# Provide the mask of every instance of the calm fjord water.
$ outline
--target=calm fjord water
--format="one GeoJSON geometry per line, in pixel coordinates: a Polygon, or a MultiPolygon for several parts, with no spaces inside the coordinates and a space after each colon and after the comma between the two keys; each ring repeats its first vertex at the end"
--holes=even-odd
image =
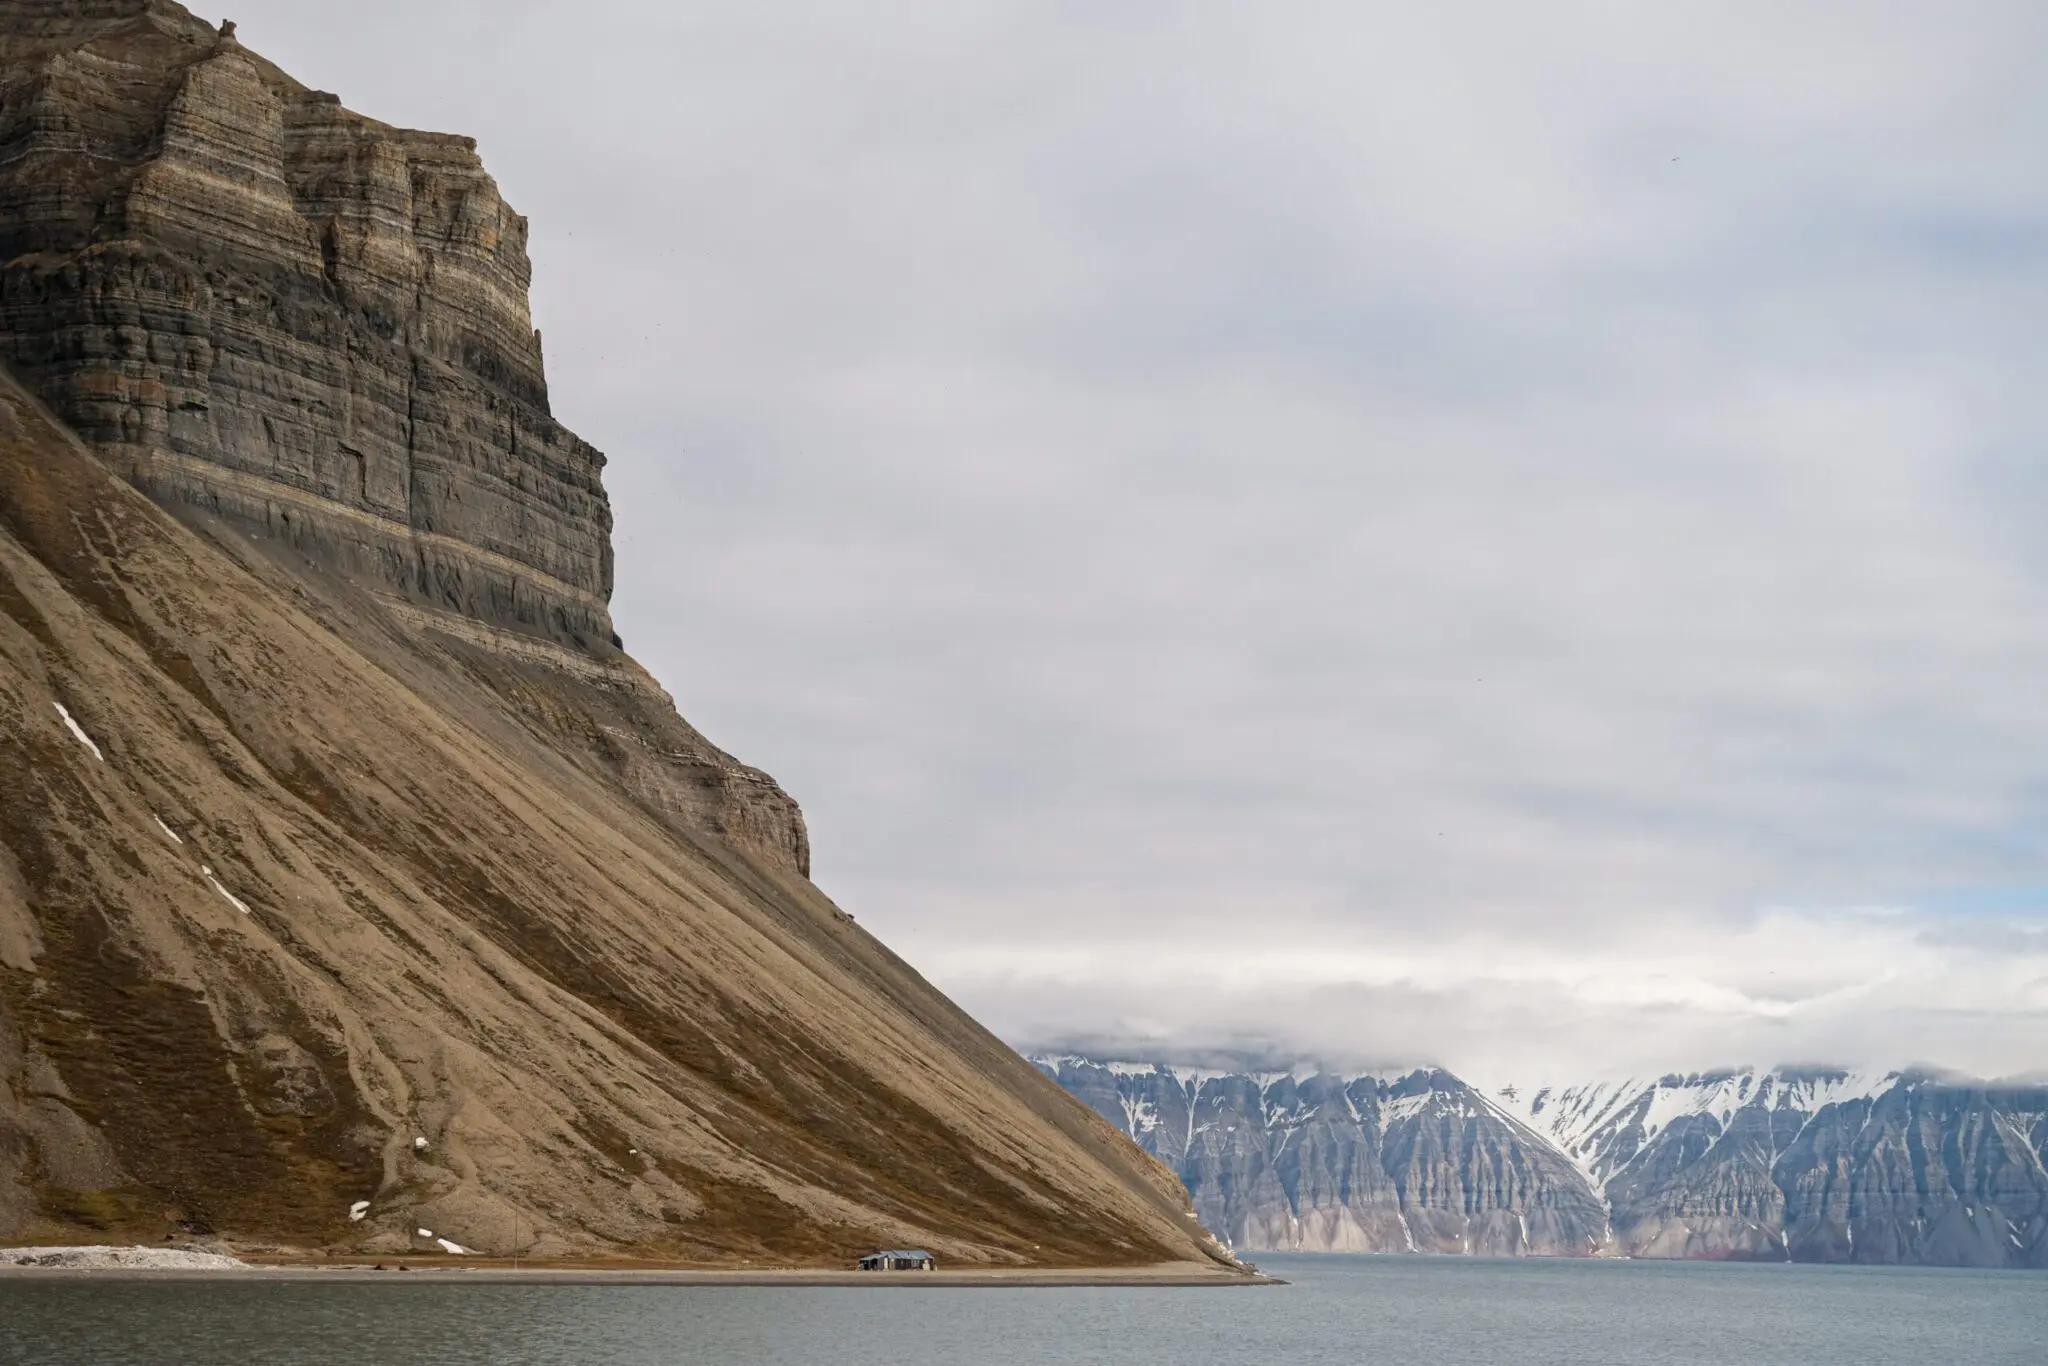
{"type": "Polygon", "coordinates": [[[2048,1362],[2048,1278],[2037,1274],[1890,1268],[1272,1256],[1261,1263],[1294,1283],[1284,1287],[1224,1289],[908,1289],[547,1286],[94,1281],[0,1282],[0,1361],[92,1366],[133,1362],[364,1366],[704,1366],[770,1362],[775,1366],[955,1366],[1334,1364],[1381,1362],[1615,1366],[2000,1366],[2048,1362]]]}

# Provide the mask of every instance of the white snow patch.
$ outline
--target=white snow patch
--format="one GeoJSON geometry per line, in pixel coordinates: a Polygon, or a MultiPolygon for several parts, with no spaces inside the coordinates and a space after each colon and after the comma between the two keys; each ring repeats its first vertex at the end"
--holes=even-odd
{"type": "Polygon", "coordinates": [[[1097,1064],[1100,1068],[1120,1077],[1148,1077],[1170,1070],[1155,1064],[1120,1061],[1110,1061],[1097,1064]]]}
{"type": "Polygon", "coordinates": [[[173,1270],[227,1270],[246,1269],[246,1264],[234,1257],[185,1249],[137,1246],[119,1247],[103,1246],[0,1247],[0,1266],[76,1269],[173,1270]]]}
{"type": "Polygon", "coordinates": [[[1840,1078],[1831,1077],[1814,1080],[1790,1081],[1777,1078],[1779,1089],[1801,1103],[1800,1108],[1817,1111],[1827,1105],[1860,1099],[1876,1099],[1897,1085],[1902,1075],[1898,1070],[1882,1071],[1847,1070],[1840,1078]]]}
{"type": "Polygon", "coordinates": [[[1404,1096],[1384,1102],[1382,1108],[1382,1121],[1388,1127],[1394,1124],[1419,1115],[1430,1109],[1441,1098],[1435,1091],[1427,1091],[1417,1094],[1404,1096]]]}
{"type": "Polygon", "coordinates": [[[443,1250],[453,1255],[472,1255],[470,1250],[446,1238],[437,1238],[436,1241],[443,1250]]]}
{"type": "Polygon", "coordinates": [[[1673,1121],[1688,1116],[1713,1115],[1724,1130],[1736,1109],[1741,1107],[1743,1093],[1748,1091],[1751,1078],[1747,1073],[1734,1073],[1727,1076],[1698,1082],[1681,1081],[1668,1087],[1660,1081],[1654,1089],[1643,1123],[1647,1135],[1653,1135],[1669,1127],[1673,1121]]]}
{"type": "Polygon", "coordinates": [[[372,1202],[368,1200],[360,1200],[351,1204],[348,1214],[350,1222],[360,1222],[366,1217],[372,1202]]]}
{"type": "Polygon", "coordinates": [[[1547,1142],[1578,1169],[1598,1191],[1610,1172],[1603,1170],[1603,1140],[1641,1099],[1646,1084],[1634,1081],[1602,1081],[1584,1085],[1510,1085],[1494,1088],[1494,1097],[1503,1110],[1547,1142]]]}
{"type": "Polygon", "coordinates": [[[218,880],[210,867],[202,865],[202,873],[215,890],[244,915],[250,915],[251,911],[248,905],[226,889],[218,880]]]}
{"type": "Polygon", "coordinates": [[[413,1146],[416,1151],[425,1151],[429,1146],[429,1140],[423,1136],[416,1136],[413,1142],[413,1146]]]}
{"type": "Polygon", "coordinates": [[[152,816],[162,832],[175,843],[182,845],[183,841],[163,820],[160,816],[152,816]]]}
{"type": "Polygon", "coordinates": [[[1027,1055],[1027,1060],[1035,1064],[1049,1067],[1056,1071],[1064,1066],[1071,1065],[1084,1066],[1093,1065],[1090,1060],[1080,1055],[1035,1053],[1027,1055]]]}
{"type": "Polygon", "coordinates": [[[435,1236],[432,1230],[423,1227],[415,1229],[418,1237],[425,1238],[434,1238],[435,1236]]]}
{"type": "Polygon", "coordinates": [[[101,750],[87,734],[61,702],[53,704],[65,725],[80,744],[89,749],[96,759],[104,763],[104,756],[101,750]]]}

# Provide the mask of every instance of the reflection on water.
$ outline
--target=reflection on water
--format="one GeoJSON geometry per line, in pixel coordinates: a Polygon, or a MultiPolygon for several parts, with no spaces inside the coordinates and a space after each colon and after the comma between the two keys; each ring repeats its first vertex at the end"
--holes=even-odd
{"type": "Polygon", "coordinates": [[[1943,1366],[1950,1363],[2039,1366],[2048,1356],[2048,1275],[1916,1269],[1271,1256],[1260,1261],[1293,1285],[1267,1288],[912,1289],[336,1284],[98,1280],[0,1283],[0,1362],[103,1363],[167,1362],[377,1366],[704,1366],[759,1362],[785,1366],[939,1366],[1072,1366],[1077,1363],[1351,1366],[1364,1361],[1659,1366],[1943,1366]]]}

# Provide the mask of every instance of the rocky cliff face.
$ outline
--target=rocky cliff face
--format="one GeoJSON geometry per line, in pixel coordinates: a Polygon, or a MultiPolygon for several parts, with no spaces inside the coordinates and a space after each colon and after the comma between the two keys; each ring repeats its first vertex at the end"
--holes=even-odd
{"type": "Polygon", "coordinates": [[[1990,1087],[1918,1073],[1860,1075],[1832,1068],[1741,1069],[1594,1085],[1507,1088],[1499,1099],[1570,1156],[1608,1196],[1619,1248],[1632,1256],[2048,1267],[2048,1087],[1990,1087]]]}
{"type": "Polygon", "coordinates": [[[1241,1249],[1563,1255],[2048,1267],[2048,1086],[1987,1086],[1917,1073],[1866,1075],[1821,1068],[1741,1069],[1631,1081],[1479,1090],[1436,1068],[1395,1076],[1259,1075],[1040,1055],[1034,1062],[1181,1175],[1206,1222],[1241,1249]]]}
{"type": "Polygon", "coordinates": [[[554,421],[528,301],[527,223],[504,202],[468,138],[393,128],[345,109],[334,96],[306,88],[169,0],[21,0],[6,7],[0,47],[0,358],[116,471],[168,508],[260,531],[311,564],[370,585],[432,629],[604,684],[581,710],[598,712],[618,777],[662,817],[734,840],[805,875],[809,841],[797,808],[766,775],[737,762],[675,719],[672,704],[620,656],[607,609],[614,571],[601,454],[554,421]]]}
{"type": "Polygon", "coordinates": [[[167,3],[15,3],[0,84],[0,335],[13,368],[122,473],[161,500],[183,500],[263,523],[308,551],[378,578],[419,601],[592,649],[610,643],[610,513],[599,479],[604,457],[553,421],[528,302],[527,222],[506,205],[467,138],[395,129],[349,111],[167,3]]]}
{"type": "Polygon", "coordinates": [[[609,638],[607,521],[596,454],[552,422],[524,300],[523,231],[462,140],[390,130],[305,90],[166,0],[22,0],[0,7],[0,632],[0,1241],[158,1241],[195,1232],[342,1252],[478,1251],[818,1263],[884,1245],[929,1246],[950,1260],[1057,1263],[1204,1260],[1212,1254],[1175,1179],[966,1017],[808,883],[801,820],[773,782],[708,745],[609,638]]]}
{"type": "Polygon", "coordinates": [[[1437,1068],[1386,1075],[1229,1074],[1148,1064],[1100,1063],[1077,1057],[1039,1056],[1036,1064],[1182,1176],[1205,1225],[1241,1249],[1327,1252],[1437,1252],[1500,1255],[1596,1255],[1607,1243],[1606,1211],[1571,1164],[1473,1088],[1437,1068]]]}

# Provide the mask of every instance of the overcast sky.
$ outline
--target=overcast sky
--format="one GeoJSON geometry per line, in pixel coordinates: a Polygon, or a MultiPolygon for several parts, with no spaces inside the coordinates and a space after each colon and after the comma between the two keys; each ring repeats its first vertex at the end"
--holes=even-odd
{"type": "Polygon", "coordinates": [[[703,731],[780,779],[807,811],[821,886],[1013,1042],[1180,1054],[1230,1044],[1335,1061],[1437,1061],[1487,1080],[1770,1061],[1936,1062],[1991,1075],[2048,1068],[2048,92],[2048,6],[2020,3],[1673,4],[690,3],[614,0],[236,0],[243,41],[373,117],[473,134],[509,199],[529,217],[556,414],[611,455],[622,635],[703,731]]]}

